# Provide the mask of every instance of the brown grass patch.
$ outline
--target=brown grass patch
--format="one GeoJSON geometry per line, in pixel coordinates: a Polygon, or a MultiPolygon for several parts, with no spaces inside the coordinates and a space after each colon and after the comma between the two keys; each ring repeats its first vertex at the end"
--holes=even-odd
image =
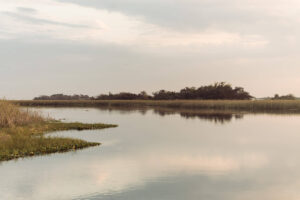
{"type": "Polygon", "coordinates": [[[3,100],[1,100],[0,103],[0,128],[5,128],[10,127],[21,126],[26,125],[30,123],[35,123],[44,121],[43,117],[36,112],[32,112],[28,110],[29,109],[25,110],[20,109],[20,107],[3,100]]]}

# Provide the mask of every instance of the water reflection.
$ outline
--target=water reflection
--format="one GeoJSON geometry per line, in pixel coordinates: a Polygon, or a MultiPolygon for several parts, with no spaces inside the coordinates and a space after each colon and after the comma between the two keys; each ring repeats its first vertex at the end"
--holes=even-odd
{"type": "Polygon", "coordinates": [[[219,126],[201,117],[191,118],[185,118],[178,112],[165,111],[163,117],[153,110],[140,111],[136,110],[114,110],[87,108],[42,108],[42,112],[57,119],[63,118],[67,121],[100,122],[120,124],[118,128],[104,130],[58,132],[56,136],[74,137],[102,143],[101,147],[95,147],[73,152],[6,162],[0,164],[0,199],[11,200],[19,199],[24,200],[52,199],[67,200],[71,199],[80,200],[86,199],[115,200],[179,200],[184,199],[195,200],[202,199],[215,200],[219,199],[230,200],[251,199],[266,200],[299,199],[300,175],[300,161],[299,157],[300,147],[300,136],[299,132],[300,116],[250,115],[244,115],[242,120],[235,120],[234,113],[230,124],[219,126]]]}
{"type": "Polygon", "coordinates": [[[244,114],[242,113],[235,113],[228,111],[203,110],[194,110],[182,109],[160,108],[149,108],[119,107],[98,107],[97,109],[103,110],[106,111],[113,112],[115,111],[121,114],[125,114],[137,112],[143,115],[146,115],[147,113],[152,111],[153,113],[163,117],[165,116],[172,115],[179,115],[183,118],[188,119],[198,119],[202,120],[209,121],[219,124],[222,124],[230,122],[234,119],[236,120],[241,119],[243,118],[244,114]]]}
{"type": "Polygon", "coordinates": [[[171,111],[167,111],[159,109],[154,109],[154,113],[158,114],[161,116],[171,115],[178,114],[182,117],[186,119],[197,119],[210,121],[216,123],[224,124],[224,123],[232,121],[234,119],[241,119],[243,118],[243,114],[237,114],[222,112],[202,111],[195,112],[186,110],[177,111],[175,110],[171,111]]]}

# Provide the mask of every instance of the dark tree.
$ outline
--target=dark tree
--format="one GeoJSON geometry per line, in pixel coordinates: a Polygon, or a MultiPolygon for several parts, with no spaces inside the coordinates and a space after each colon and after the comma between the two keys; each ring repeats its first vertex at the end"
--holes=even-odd
{"type": "Polygon", "coordinates": [[[83,94],[77,95],[71,95],[57,94],[53,94],[55,95],[48,96],[44,95],[34,98],[34,100],[88,100],[93,99],[87,95],[81,95],[83,94]]]}
{"type": "MultiPolygon", "coordinates": [[[[254,98],[241,87],[237,87],[233,88],[231,85],[224,82],[223,82],[213,84],[212,85],[202,86],[198,88],[194,87],[187,87],[183,89],[178,92],[172,91],[161,90],[157,92],[154,92],[152,96],[143,91],[137,94],[128,92],[123,92],[114,94],[112,93],[106,94],[102,94],[96,97],[90,97],[87,95],[72,95],[56,94],[49,96],[44,95],[36,98],[33,100],[148,100],[152,99],[157,100],[162,100],[191,99],[196,99],[211,100],[215,99],[226,100],[248,100],[254,98]]],[[[276,97],[275,95],[274,99],[281,98],[288,98],[290,99],[295,98],[291,95],[286,95],[288,96],[276,97]]]]}
{"type": "Polygon", "coordinates": [[[273,100],[296,100],[296,97],[292,94],[284,95],[280,96],[277,94],[276,93],[272,99],[273,100]]]}

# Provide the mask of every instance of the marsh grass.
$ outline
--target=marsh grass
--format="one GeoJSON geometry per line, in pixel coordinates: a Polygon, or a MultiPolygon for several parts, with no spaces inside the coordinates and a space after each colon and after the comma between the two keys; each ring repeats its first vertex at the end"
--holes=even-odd
{"type": "Polygon", "coordinates": [[[69,138],[47,137],[43,135],[49,132],[67,130],[78,130],[101,129],[105,128],[116,127],[116,125],[104,124],[94,124],[72,123],[63,123],[61,122],[43,118],[40,114],[23,109],[6,101],[0,101],[0,161],[13,159],[21,157],[46,154],[58,152],[63,152],[93,146],[100,145],[100,143],[87,142],[82,140],[69,138]]]}
{"type": "Polygon", "coordinates": [[[25,125],[31,123],[35,123],[42,122],[45,120],[36,112],[31,112],[27,109],[26,111],[21,109],[16,105],[14,105],[6,101],[2,100],[1,102],[0,100],[0,128],[8,127],[12,127],[25,125]]]}
{"type": "Polygon", "coordinates": [[[295,113],[300,113],[300,100],[75,100],[71,101],[67,100],[59,100],[61,101],[53,100],[36,100],[34,101],[13,101],[14,103],[19,104],[23,106],[45,106],[68,107],[129,107],[143,107],[166,108],[182,109],[203,110],[231,110],[235,111],[258,112],[267,112],[274,113],[272,112],[295,113]]]}

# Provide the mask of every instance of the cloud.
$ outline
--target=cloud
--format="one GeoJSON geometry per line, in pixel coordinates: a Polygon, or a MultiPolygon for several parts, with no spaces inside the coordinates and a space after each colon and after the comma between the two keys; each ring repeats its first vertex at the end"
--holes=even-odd
{"type": "Polygon", "coordinates": [[[237,3],[231,0],[227,1],[219,0],[202,1],[188,0],[183,1],[181,0],[142,0],[144,1],[136,0],[104,0],[100,1],[96,0],[91,0],[87,1],[81,0],[60,0],[58,1],[74,3],[85,6],[89,6],[95,8],[104,9],[121,12],[129,15],[140,16],[150,22],[164,26],[180,29],[184,27],[191,29],[201,29],[209,27],[215,23],[219,24],[224,23],[224,24],[233,23],[244,21],[245,22],[250,22],[258,18],[255,16],[250,14],[250,11],[243,9],[239,9],[237,3]]]}
{"type": "Polygon", "coordinates": [[[15,2],[15,7],[10,8],[5,6],[0,10],[3,19],[0,23],[8,33],[1,38],[7,38],[9,36],[13,38],[24,37],[35,35],[37,37],[45,37],[91,43],[110,43],[126,45],[138,45],[147,48],[153,48],[181,46],[204,46],[211,45],[215,46],[226,45],[235,45],[247,48],[262,47],[269,43],[263,36],[255,34],[241,34],[237,32],[232,32],[213,28],[209,28],[196,32],[184,32],[180,30],[171,30],[166,27],[148,23],[139,18],[127,15],[117,12],[85,7],[67,3],[63,3],[47,0],[43,0],[43,6],[35,6],[36,0],[29,0],[32,4],[27,7],[20,3],[15,2]],[[66,13],[76,13],[76,15],[69,15],[66,13]],[[55,10],[55,16],[53,13],[55,10]]]}
{"type": "Polygon", "coordinates": [[[152,0],[100,0],[102,1],[92,0],[87,1],[83,0],[57,0],[63,2],[73,3],[94,8],[103,9],[120,12],[129,15],[139,17],[151,23],[183,31],[192,30],[197,31],[213,27],[217,27],[231,31],[239,29],[239,31],[251,29],[255,27],[261,27],[262,29],[266,21],[278,24],[277,17],[282,17],[286,18],[291,16],[290,7],[299,5],[298,1],[292,0],[289,1],[290,6],[286,6],[286,1],[278,0],[273,1],[265,0],[258,1],[256,0],[244,0],[240,1],[232,0],[152,0]]]}
{"type": "Polygon", "coordinates": [[[56,0],[60,2],[70,3],[97,9],[119,12],[125,15],[134,17],[140,20],[153,25],[161,27],[166,30],[170,30],[187,34],[191,32],[194,34],[211,30],[229,33],[238,34],[242,37],[247,37],[257,35],[278,46],[286,43],[288,38],[299,35],[300,29],[298,25],[300,21],[299,13],[300,11],[300,2],[295,0],[284,1],[282,0],[242,0],[238,1],[234,0],[147,0],[91,0],[87,1],[83,0],[56,0]]]}
{"type": "MultiPolygon", "coordinates": [[[[264,96],[264,91],[269,95],[287,90],[292,93],[299,93],[297,75],[300,62],[298,55],[300,48],[300,41],[298,37],[300,30],[298,25],[300,21],[299,13],[300,3],[294,0],[285,1],[281,0],[244,0],[240,1],[232,0],[114,0],[29,0],[25,1],[13,0],[0,0],[0,52],[3,57],[1,66],[2,80],[2,87],[9,84],[11,78],[21,71],[28,76],[21,78],[36,89],[21,93],[11,94],[11,90],[4,92],[6,96],[24,96],[31,98],[42,93],[47,94],[57,92],[54,88],[62,88],[62,92],[97,94],[110,91],[115,92],[128,90],[135,92],[142,90],[152,92],[162,88],[176,90],[186,86],[197,86],[218,81],[227,81],[235,85],[242,85],[254,95],[264,96]],[[39,86],[35,86],[35,77],[30,71],[40,72],[39,86]],[[58,79],[56,86],[51,83],[51,77],[58,79]],[[88,78],[81,78],[83,73],[88,78]],[[141,82],[137,87],[136,82],[141,82]],[[82,83],[78,84],[79,79],[82,83]]],[[[23,88],[23,83],[15,83],[15,90],[23,88]]]]}
{"type": "Polygon", "coordinates": [[[44,19],[34,17],[22,14],[11,12],[2,12],[2,14],[10,17],[15,19],[19,21],[23,21],[29,23],[43,25],[54,25],[63,26],[71,28],[93,28],[91,27],[86,25],[76,24],[65,23],[57,21],[55,21],[44,19]]]}
{"type": "Polygon", "coordinates": [[[10,3],[0,1],[1,6],[0,9],[0,25],[5,32],[3,31],[0,36],[2,38],[24,38],[29,37],[44,38],[44,41],[55,39],[62,39],[72,41],[83,41],[92,43],[99,42],[113,42],[120,43],[130,41],[132,37],[135,37],[137,31],[133,27],[137,22],[133,19],[127,17],[117,13],[110,13],[106,11],[100,12],[94,9],[86,8],[80,6],[61,3],[50,0],[44,0],[40,1],[34,0],[30,0],[26,2],[14,1],[14,0],[10,3]]]}
{"type": "Polygon", "coordinates": [[[37,10],[32,8],[24,7],[17,7],[17,10],[22,13],[33,14],[37,13],[37,10]]]}

